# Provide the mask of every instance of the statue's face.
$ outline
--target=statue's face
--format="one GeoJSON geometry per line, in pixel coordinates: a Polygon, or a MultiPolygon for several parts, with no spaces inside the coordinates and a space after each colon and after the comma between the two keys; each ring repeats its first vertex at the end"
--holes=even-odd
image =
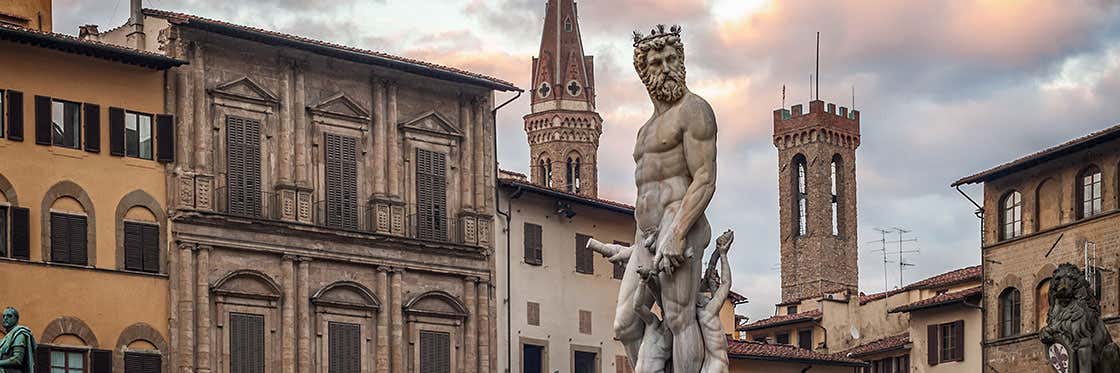
{"type": "Polygon", "coordinates": [[[660,49],[650,49],[645,56],[645,68],[644,81],[651,96],[655,99],[665,102],[675,102],[683,96],[685,83],[685,72],[682,54],[672,45],[667,43],[660,49]]]}
{"type": "Polygon", "coordinates": [[[1078,277],[1068,274],[1055,276],[1051,286],[1051,291],[1057,298],[1062,299],[1073,298],[1078,284],[1078,277]]]}
{"type": "Polygon", "coordinates": [[[18,324],[18,317],[14,311],[10,309],[6,309],[3,313],[3,325],[6,330],[10,330],[18,324]]]}

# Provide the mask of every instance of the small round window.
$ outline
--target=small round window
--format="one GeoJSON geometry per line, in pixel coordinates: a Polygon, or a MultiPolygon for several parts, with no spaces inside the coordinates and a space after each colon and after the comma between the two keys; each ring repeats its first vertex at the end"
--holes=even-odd
{"type": "Polygon", "coordinates": [[[572,96],[579,96],[582,92],[582,87],[577,81],[573,80],[568,83],[566,87],[566,91],[572,96]]]}
{"type": "Polygon", "coordinates": [[[551,92],[551,88],[549,84],[546,82],[542,82],[538,88],[537,93],[540,97],[545,98],[543,97],[548,97],[551,92]]]}

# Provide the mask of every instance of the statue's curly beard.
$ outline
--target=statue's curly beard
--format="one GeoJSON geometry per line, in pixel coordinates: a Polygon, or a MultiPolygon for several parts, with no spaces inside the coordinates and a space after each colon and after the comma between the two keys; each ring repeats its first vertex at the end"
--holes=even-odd
{"type": "Polygon", "coordinates": [[[644,74],[643,81],[651,97],[656,100],[664,102],[674,102],[680,99],[683,95],[685,91],[685,71],[682,69],[670,69],[661,74],[644,74]]]}

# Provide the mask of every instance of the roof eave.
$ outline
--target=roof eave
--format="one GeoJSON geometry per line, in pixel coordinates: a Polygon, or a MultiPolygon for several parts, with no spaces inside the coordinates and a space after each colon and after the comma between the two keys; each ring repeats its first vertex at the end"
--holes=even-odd
{"type": "Polygon", "coordinates": [[[764,355],[733,353],[727,354],[730,358],[765,361],[802,363],[807,364],[832,365],[837,366],[862,367],[870,366],[866,363],[862,363],[816,359],[781,357],[764,355]]]}
{"type": "Polygon", "coordinates": [[[1010,162],[960,179],[950,185],[949,187],[986,182],[1006,175],[1068,154],[1089,147],[1120,137],[1120,124],[1068,142],[1020,158],[1010,162]]]}
{"type": "Polygon", "coordinates": [[[5,27],[0,27],[0,40],[6,40],[17,43],[21,43],[100,59],[157,70],[165,70],[186,64],[189,62],[163,56],[146,54],[139,51],[131,50],[121,47],[97,44],[53,36],[29,30],[5,27]]]}
{"type": "Polygon", "coordinates": [[[525,182],[520,182],[516,181],[499,179],[499,184],[504,187],[509,188],[520,188],[523,190],[560,199],[567,201],[579,203],[590,207],[603,209],[633,216],[634,210],[590,199],[582,198],[544,188],[525,182]]]}

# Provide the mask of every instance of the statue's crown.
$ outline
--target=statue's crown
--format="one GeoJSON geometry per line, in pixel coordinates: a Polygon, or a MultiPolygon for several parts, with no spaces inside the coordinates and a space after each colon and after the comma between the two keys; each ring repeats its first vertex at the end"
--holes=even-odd
{"type": "Polygon", "coordinates": [[[647,37],[637,30],[633,32],[634,47],[637,47],[641,43],[646,41],[669,36],[679,36],[681,31],[681,26],[677,25],[671,26],[667,32],[666,30],[666,26],[662,24],[658,24],[655,28],[651,29],[650,33],[647,37]]]}

